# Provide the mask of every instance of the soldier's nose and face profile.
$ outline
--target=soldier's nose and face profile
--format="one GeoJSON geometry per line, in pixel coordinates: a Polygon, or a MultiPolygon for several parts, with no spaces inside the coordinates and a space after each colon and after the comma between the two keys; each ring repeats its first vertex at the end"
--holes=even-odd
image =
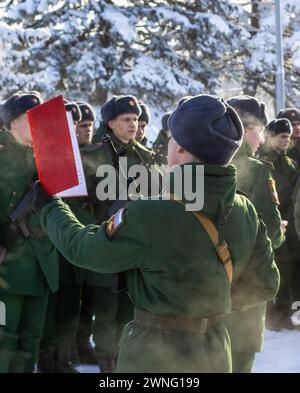
{"type": "Polygon", "coordinates": [[[30,145],[32,141],[28,119],[26,113],[24,113],[17,118],[12,121],[11,126],[11,131],[13,134],[18,143],[22,144],[23,145],[30,145]]]}
{"type": "Polygon", "coordinates": [[[130,113],[126,113],[128,114],[122,114],[118,116],[113,120],[109,120],[109,126],[113,132],[115,136],[119,138],[123,143],[127,143],[135,138],[138,126],[138,118],[136,114],[130,113]]]}
{"type": "Polygon", "coordinates": [[[178,164],[178,152],[180,148],[180,147],[172,137],[170,137],[168,144],[168,152],[167,159],[168,167],[170,168],[173,166],[178,164]]]}
{"type": "Polygon", "coordinates": [[[262,125],[257,125],[252,127],[245,130],[245,137],[246,141],[250,148],[253,154],[257,151],[258,147],[263,143],[264,143],[264,135],[263,130],[264,132],[264,126],[262,125]]]}

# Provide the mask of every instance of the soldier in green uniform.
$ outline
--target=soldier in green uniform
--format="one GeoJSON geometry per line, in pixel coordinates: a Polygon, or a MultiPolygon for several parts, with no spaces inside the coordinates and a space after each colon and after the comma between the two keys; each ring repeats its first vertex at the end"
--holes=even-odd
{"type": "Polygon", "coordinates": [[[135,319],[125,327],[122,334],[117,368],[117,372],[231,372],[230,341],[226,330],[222,323],[222,316],[227,313],[244,309],[272,298],[278,289],[279,275],[273,259],[273,251],[264,226],[250,201],[243,196],[236,194],[236,169],[228,164],[239,146],[242,138],[243,128],[235,111],[215,96],[200,95],[181,102],[171,116],[169,122],[172,137],[169,143],[168,161],[170,166],[177,166],[172,174],[169,191],[163,199],[140,200],[130,203],[109,220],[100,226],[84,226],[79,223],[65,204],[59,200],[48,196],[38,183],[35,187],[35,208],[39,211],[42,225],[50,238],[67,259],[77,266],[84,266],[102,273],[124,272],[127,290],[135,306],[135,319]],[[185,210],[185,198],[179,201],[170,199],[179,175],[184,177],[187,166],[193,175],[187,179],[195,186],[200,165],[204,165],[204,206],[201,212],[185,210]]]}
{"type": "Polygon", "coordinates": [[[289,120],[291,122],[293,130],[289,147],[287,153],[288,156],[296,162],[298,168],[300,165],[300,113],[298,109],[294,108],[287,108],[282,110],[278,113],[276,117],[279,119],[280,118],[285,118],[289,120]]]}
{"type": "MultiPolygon", "coordinates": [[[[237,168],[237,185],[238,189],[246,193],[266,225],[269,238],[271,239],[273,248],[277,248],[283,243],[284,239],[281,217],[278,208],[279,203],[274,180],[271,175],[271,170],[269,165],[255,158],[254,155],[260,145],[263,141],[263,134],[264,128],[267,123],[267,117],[264,104],[260,102],[253,97],[247,96],[239,96],[228,99],[228,103],[238,112],[244,126],[245,132],[243,144],[237,153],[232,162],[237,168]]],[[[231,338],[232,348],[233,372],[251,372],[255,355],[255,353],[261,351],[263,340],[265,317],[265,304],[262,304],[250,310],[230,316],[226,319],[226,324],[231,338]]]]}
{"type": "MultiPolygon", "coordinates": [[[[77,372],[71,361],[71,349],[75,340],[80,304],[81,284],[76,273],[76,269],[67,262],[63,256],[59,253],[59,288],[57,292],[49,296],[45,323],[43,337],[41,341],[38,367],[40,373],[73,373],[77,372]]],[[[78,105],[74,102],[65,100],[65,105],[66,111],[72,114],[75,129],[81,120],[81,112],[78,105]]],[[[69,204],[76,215],[78,215],[73,206],[81,206],[81,199],[68,198],[64,201],[69,204]]],[[[95,222],[91,220],[85,223],[90,223],[95,222]]],[[[80,220],[82,215],[79,215],[80,220]]]]}
{"type": "MultiPolygon", "coordinates": [[[[85,269],[77,269],[77,274],[82,283],[82,287],[79,318],[76,335],[76,343],[73,352],[76,358],[76,351],[81,364],[98,364],[90,339],[92,334],[93,325],[94,307],[95,288],[88,284],[87,278],[90,277],[90,272],[85,269]]],[[[78,142],[81,150],[85,154],[90,148],[96,117],[95,111],[89,103],[83,102],[77,102],[81,113],[81,120],[77,123],[76,130],[78,142]]],[[[97,223],[88,197],[83,199],[76,199],[70,200],[69,207],[70,205],[76,217],[80,217],[80,221],[85,224],[97,223]]]]}
{"type": "Polygon", "coordinates": [[[268,327],[272,329],[288,328],[292,328],[290,318],[292,301],[298,299],[292,299],[291,285],[296,266],[299,260],[299,244],[295,230],[293,214],[293,204],[292,197],[296,184],[298,175],[293,160],[286,155],[290,141],[290,137],[292,133],[292,125],[288,119],[273,119],[267,126],[265,130],[266,138],[266,143],[262,145],[258,152],[259,157],[272,163],[274,168],[272,174],[276,182],[276,186],[280,202],[279,208],[282,218],[288,222],[287,230],[285,234],[286,239],[283,245],[275,250],[275,258],[280,271],[281,279],[279,292],[273,302],[269,302],[267,316],[268,327]]]}
{"type": "MultiPolygon", "coordinates": [[[[292,159],[293,159],[296,164],[297,169],[297,173],[299,174],[300,166],[300,111],[296,108],[288,108],[283,110],[278,113],[277,118],[285,118],[289,119],[292,124],[293,128],[293,132],[291,136],[291,140],[289,148],[286,154],[292,159]]],[[[293,273],[292,290],[292,298],[296,301],[300,299],[300,288],[299,284],[300,280],[300,260],[296,265],[293,273]]],[[[299,180],[296,186],[296,191],[299,186],[299,180]]]]}
{"type": "Polygon", "coordinates": [[[135,138],[136,141],[145,146],[147,145],[148,140],[146,136],[146,129],[149,124],[151,116],[150,108],[146,104],[139,102],[139,103],[141,110],[141,114],[138,119],[138,127],[135,138]]]}
{"type": "MultiPolygon", "coordinates": [[[[101,372],[110,372],[114,370],[118,349],[118,344],[120,333],[125,323],[132,319],[133,313],[132,303],[124,291],[117,293],[112,293],[112,285],[114,277],[110,274],[99,274],[91,273],[87,281],[87,285],[95,287],[94,309],[95,313],[95,320],[93,330],[93,338],[96,344],[95,348],[101,372]]],[[[108,134],[113,142],[117,151],[122,152],[122,156],[127,159],[128,170],[134,165],[139,164],[148,165],[154,163],[154,153],[135,140],[136,133],[141,109],[135,97],[131,96],[118,96],[111,99],[104,104],[101,109],[102,121],[98,135],[108,134]]],[[[99,200],[97,194],[97,186],[102,178],[96,176],[96,169],[102,165],[112,164],[112,158],[108,155],[104,143],[100,142],[82,149],[82,155],[88,187],[89,197],[91,198],[96,219],[101,222],[109,218],[109,211],[114,201],[104,200],[99,200]]]]}
{"type": "Polygon", "coordinates": [[[153,144],[153,149],[156,154],[160,157],[160,161],[165,164],[167,163],[167,158],[168,144],[170,137],[170,131],[168,127],[168,121],[170,114],[171,113],[167,113],[165,114],[164,114],[161,120],[162,126],[162,128],[159,133],[157,137],[157,138],[153,144]]]}
{"type": "Polygon", "coordinates": [[[10,216],[19,204],[23,197],[37,177],[35,163],[26,111],[41,103],[41,96],[35,92],[17,92],[5,102],[1,109],[1,116],[7,131],[0,131],[0,161],[2,169],[0,175],[0,213],[1,235],[0,243],[5,247],[7,251],[1,266],[3,270],[3,278],[7,284],[7,288],[0,288],[0,301],[4,303],[6,308],[6,324],[3,328],[4,332],[0,340],[0,372],[32,372],[38,358],[39,348],[45,317],[49,290],[55,292],[58,288],[58,255],[53,245],[42,230],[37,216],[31,212],[25,218],[26,229],[12,228],[10,224],[10,216]]]}

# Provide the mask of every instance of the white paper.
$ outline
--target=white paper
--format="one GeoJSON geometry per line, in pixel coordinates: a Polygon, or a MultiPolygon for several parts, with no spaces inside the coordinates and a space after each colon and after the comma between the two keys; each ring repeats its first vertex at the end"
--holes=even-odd
{"type": "Polygon", "coordinates": [[[83,169],[81,157],[78,143],[75,129],[71,112],[66,112],[72,144],[76,167],[78,179],[78,185],[71,188],[63,191],[55,195],[66,198],[69,197],[75,197],[86,196],[88,195],[87,190],[84,172],[83,169]]]}

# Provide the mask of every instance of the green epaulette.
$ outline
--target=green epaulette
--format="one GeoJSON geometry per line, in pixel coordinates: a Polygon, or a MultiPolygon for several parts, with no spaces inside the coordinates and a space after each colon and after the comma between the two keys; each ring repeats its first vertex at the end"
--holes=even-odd
{"type": "Polygon", "coordinates": [[[153,151],[140,143],[136,141],[134,141],[134,145],[140,149],[141,150],[145,151],[146,153],[153,154],[153,151]]]}

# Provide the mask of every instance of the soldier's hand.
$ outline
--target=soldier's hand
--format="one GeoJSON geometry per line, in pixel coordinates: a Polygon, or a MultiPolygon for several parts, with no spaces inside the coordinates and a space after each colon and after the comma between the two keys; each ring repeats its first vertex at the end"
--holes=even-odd
{"type": "Polygon", "coordinates": [[[32,188],[33,192],[33,208],[38,214],[44,206],[49,203],[53,200],[53,197],[48,194],[44,189],[41,184],[40,181],[36,181],[33,186],[32,188]]]}
{"type": "Polygon", "coordinates": [[[283,233],[286,233],[287,228],[288,224],[288,221],[284,220],[282,221],[281,222],[281,229],[283,233]]]}

